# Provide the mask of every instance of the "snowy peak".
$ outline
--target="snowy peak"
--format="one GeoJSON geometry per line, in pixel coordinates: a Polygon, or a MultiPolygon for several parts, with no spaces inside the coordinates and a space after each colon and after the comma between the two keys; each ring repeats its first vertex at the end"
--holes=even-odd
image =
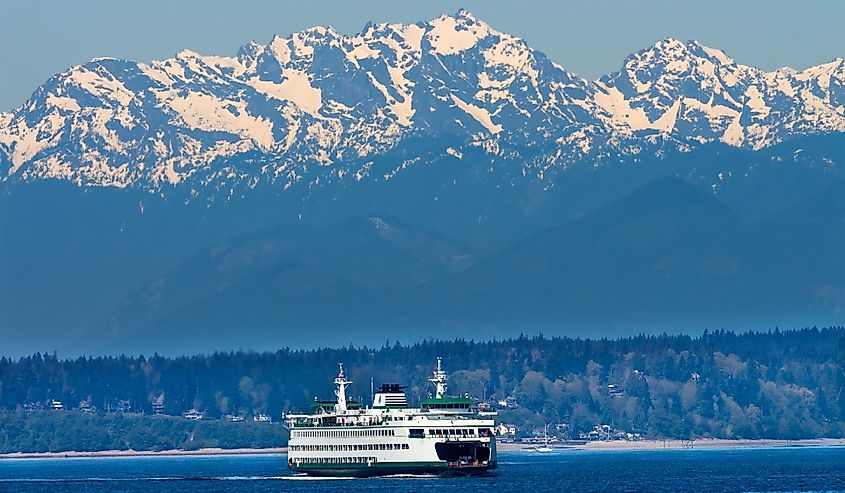
{"type": "Polygon", "coordinates": [[[649,48],[633,54],[625,60],[622,70],[601,79],[599,83],[606,95],[603,99],[603,106],[619,121],[623,121],[634,131],[651,129],[670,134],[690,135],[701,139],[714,140],[723,136],[726,129],[741,111],[743,88],[754,76],[755,69],[739,65],[721,51],[706,47],[695,41],[683,42],[667,37],[649,48]]]}
{"type": "Polygon", "coordinates": [[[656,131],[681,140],[703,142],[719,140],[731,145],[751,147],[757,149],[788,139],[791,135],[843,131],[845,126],[841,111],[836,110],[837,102],[836,81],[841,79],[841,66],[836,61],[810,68],[802,72],[786,69],[768,73],[754,67],[738,64],[722,51],[704,46],[696,41],[683,42],[668,37],[628,57],[620,71],[599,80],[599,104],[612,115],[610,124],[624,123],[622,132],[656,131]]]}
{"type": "Polygon", "coordinates": [[[427,23],[428,28],[425,37],[431,47],[433,52],[440,55],[452,55],[472,48],[481,40],[492,34],[501,34],[494,31],[485,23],[480,21],[466,11],[461,10],[453,16],[444,15],[427,23]]]}
{"type": "Polygon", "coordinates": [[[569,73],[517,37],[497,31],[467,11],[413,24],[368,24],[360,33],[346,37],[330,27],[315,27],[286,36],[275,36],[266,44],[247,42],[234,57],[211,56],[184,49],[170,59],[143,64],[107,58],[96,59],[52,77],[13,113],[0,115],[0,169],[2,180],[65,179],[82,185],[137,186],[154,189],[188,182],[229,192],[265,183],[285,187],[368,180],[388,180],[409,167],[447,157],[460,159],[471,150],[521,163],[513,174],[540,181],[552,171],[601,155],[639,153],[644,146],[660,143],[686,149],[713,141],[757,149],[800,135],[845,131],[845,63],[841,58],[799,72],[786,68],[769,73],[738,63],[722,51],[689,41],[666,38],[626,58],[620,70],[592,83],[569,73]],[[426,151],[406,142],[445,142],[426,151]]]}

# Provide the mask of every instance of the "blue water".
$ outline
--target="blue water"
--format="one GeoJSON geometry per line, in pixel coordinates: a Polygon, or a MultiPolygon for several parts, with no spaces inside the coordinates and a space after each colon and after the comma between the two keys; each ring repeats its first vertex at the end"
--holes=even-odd
{"type": "Polygon", "coordinates": [[[292,475],[285,469],[285,456],[239,456],[0,460],[0,491],[20,493],[48,491],[53,492],[165,492],[188,491],[217,492],[347,492],[354,491],[403,492],[434,491],[438,493],[495,491],[527,493],[582,491],[702,492],[707,491],[749,492],[768,491],[845,491],[845,448],[737,449],[649,451],[559,451],[542,455],[535,452],[499,453],[500,467],[494,476],[469,478],[399,477],[364,479],[321,479],[292,475]]]}

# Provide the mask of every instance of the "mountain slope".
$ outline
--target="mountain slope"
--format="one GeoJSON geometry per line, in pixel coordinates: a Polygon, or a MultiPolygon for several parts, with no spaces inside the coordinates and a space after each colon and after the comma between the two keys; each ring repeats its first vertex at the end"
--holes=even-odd
{"type": "Polygon", "coordinates": [[[226,199],[265,183],[284,188],[388,180],[411,167],[421,166],[447,153],[458,158],[476,147],[490,160],[518,161],[513,172],[522,179],[554,182],[553,175],[582,162],[611,161],[613,155],[654,157],[654,146],[685,150],[712,141],[759,149],[802,135],[845,132],[845,61],[839,59],[798,72],[787,68],[769,73],[737,63],[719,50],[667,38],[629,57],[620,71],[593,82],[574,76],[514,36],[499,32],[465,11],[420,23],[367,25],[361,33],[346,37],[329,28],[315,27],[284,38],[276,36],[266,45],[247,43],[235,57],[204,56],[186,49],[170,59],[146,64],[103,58],[70,69],[49,79],[24,105],[0,118],[0,171],[4,180],[64,179],[82,185],[133,187],[164,191],[176,185],[194,200],[226,199]],[[440,142],[430,150],[413,147],[418,138],[440,142]]]}
{"type": "Polygon", "coordinates": [[[391,219],[373,216],[365,218],[352,217],[325,227],[315,227],[302,224],[282,225],[256,233],[231,239],[195,253],[169,271],[148,281],[144,287],[122,301],[112,313],[80,342],[80,346],[111,350],[124,348],[131,340],[133,347],[156,350],[157,341],[164,339],[174,344],[172,334],[178,333],[181,346],[197,351],[221,349],[220,339],[207,336],[206,331],[216,332],[215,327],[240,325],[247,326],[237,334],[242,348],[262,344],[263,335],[282,328],[271,340],[277,342],[294,337],[296,324],[303,329],[325,328],[329,320],[332,325],[353,324],[353,319],[343,319],[355,313],[364,318],[379,311],[375,306],[386,302],[385,293],[414,287],[429,280],[462,270],[474,261],[473,254],[464,247],[438,235],[416,230],[391,219]],[[168,327],[154,336],[142,328],[151,325],[168,327]]]}
{"type": "MultiPolygon", "coordinates": [[[[800,204],[770,221],[747,226],[732,210],[707,193],[672,177],[655,181],[593,213],[533,235],[499,253],[471,263],[426,264],[426,271],[440,274],[428,280],[415,275],[393,285],[373,279],[370,274],[397,269],[382,255],[366,260],[360,272],[329,263],[319,254],[312,258],[279,257],[202,296],[184,300],[185,288],[177,291],[184,301],[157,312],[158,320],[133,318],[132,312],[123,311],[125,331],[119,338],[107,340],[112,351],[129,347],[154,347],[157,341],[179,339],[180,350],[207,350],[238,346],[258,348],[331,342],[377,344],[387,335],[413,340],[437,336],[487,338],[539,331],[575,335],[691,330],[718,327],[753,328],[836,322],[845,306],[845,260],[839,248],[845,239],[845,215],[835,200],[800,204]],[[815,247],[810,237],[822,231],[818,239],[836,246],[815,247]],[[239,327],[233,338],[225,335],[229,327],[239,327]]],[[[199,269],[195,264],[182,272],[200,276],[190,283],[203,286],[203,274],[216,271],[213,263],[199,269]]],[[[825,196],[834,197],[841,189],[841,183],[825,196]]]]}

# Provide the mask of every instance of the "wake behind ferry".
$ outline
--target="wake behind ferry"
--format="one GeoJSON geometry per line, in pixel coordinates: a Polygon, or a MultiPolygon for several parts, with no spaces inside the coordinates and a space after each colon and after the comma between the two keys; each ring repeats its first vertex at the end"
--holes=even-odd
{"type": "Polygon", "coordinates": [[[430,398],[422,400],[418,408],[409,408],[403,386],[385,383],[374,395],[370,408],[346,399],[346,388],[353,382],[346,378],[342,363],[335,381],[335,400],[314,402],[312,414],[287,413],[285,418],[290,434],[288,449],[288,466],[292,471],[318,476],[370,476],[419,473],[472,474],[484,473],[496,468],[496,447],[492,413],[481,413],[473,408],[470,398],[446,397],[447,375],[438,356],[436,367],[429,381],[434,384],[435,392],[430,398]]]}

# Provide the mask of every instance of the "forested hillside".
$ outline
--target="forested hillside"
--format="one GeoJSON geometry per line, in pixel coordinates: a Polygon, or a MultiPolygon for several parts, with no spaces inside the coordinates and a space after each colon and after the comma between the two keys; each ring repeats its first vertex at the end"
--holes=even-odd
{"type": "MultiPolygon", "coordinates": [[[[756,333],[706,332],[697,338],[684,335],[642,336],[612,340],[528,337],[499,341],[427,341],[412,345],[387,342],[380,348],[327,348],[307,351],[283,349],[272,353],[238,352],[168,358],[157,356],[88,357],[68,360],[41,354],[16,360],[0,358],[0,407],[25,422],[30,410],[49,407],[50,399],[61,400],[65,409],[92,406],[99,415],[112,414],[116,411],[153,414],[153,402],[163,403],[163,413],[177,416],[193,407],[205,413],[206,420],[231,415],[269,414],[275,421],[288,409],[307,409],[315,396],[330,397],[337,363],[344,362],[354,383],[350,394],[368,400],[371,381],[408,383],[408,396],[412,403],[430,392],[427,380],[437,356],[442,356],[450,376],[449,393],[469,395],[494,405],[508,397],[511,405],[498,416],[527,430],[547,422],[568,423],[573,434],[603,423],[650,437],[800,438],[845,436],[845,328],[756,333]]],[[[0,434],[9,433],[9,422],[5,417],[0,434]]]]}

